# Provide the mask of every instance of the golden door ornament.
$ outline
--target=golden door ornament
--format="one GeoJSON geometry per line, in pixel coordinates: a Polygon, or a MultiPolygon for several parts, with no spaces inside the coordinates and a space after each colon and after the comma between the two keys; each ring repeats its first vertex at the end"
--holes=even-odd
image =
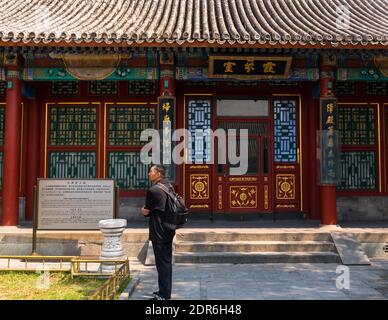
{"type": "Polygon", "coordinates": [[[209,166],[205,165],[192,165],[188,168],[193,169],[209,169],[209,166]]]}
{"type": "Polygon", "coordinates": [[[201,209],[205,208],[205,209],[210,207],[208,206],[210,205],[190,205],[190,209],[194,208],[201,209]]]}
{"type": "Polygon", "coordinates": [[[257,187],[255,186],[230,186],[230,207],[233,208],[257,208],[257,187]]]}
{"type": "Polygon", "coordinates": [[[190,199],[209,199],[209,175],[207,174],[191,174],[190,177],[190,199]]]}
{"type": "Polygon", "coordinates": [[[276,198],[279,199],[285,199],[289,200],[291,199],[295,199],[295,175],[293,174],[280,174],[276,175],[276,187],[277,185],[276,198]]]}
{"type": "Polygon", "coordinates": [[[253,177],[244,177],[232,178],[233,177],[229,178],[229,181],[232,182],[253,182],[257,181],[257,178],[253,177]]]}
{"type": "Polygon", "coordinates": [[[222,187],[223,186],[219,185],[218,190],[219,209],[222,209],[223,202],[221,201],[223,201],[222,194],[223,192],[222,187]]]}
{"type": "Polygon", "coordinates": [[[290,169],[294,170],[295,168],[295,166],[293,165],[278,165],[277,164],[276,169],[290,169]]]}
{"type": "Polygon", "coordinates": [[[266,185],[264,187],[264,209],[268,210],[269,206],[269,187],[270,186],[266,185]]]}
{"type": "Polygon", "coordinates": [[[278,204],[277,203],[276,208],[287,208],[285,209],[290,208],[295,208],[295,205],[286,205],[278,204]]]}

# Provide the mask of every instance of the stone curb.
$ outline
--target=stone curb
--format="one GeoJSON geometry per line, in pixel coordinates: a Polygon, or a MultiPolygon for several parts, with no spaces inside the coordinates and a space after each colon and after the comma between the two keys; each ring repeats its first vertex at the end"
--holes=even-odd
{"type": "Polygon", "coordinates": [[[130,297],[133,293],[137,285],[139,284],[140,280],[139,278],[133,278],[128,285],[120,295],[119,300],[129,300],[130,297]]]}

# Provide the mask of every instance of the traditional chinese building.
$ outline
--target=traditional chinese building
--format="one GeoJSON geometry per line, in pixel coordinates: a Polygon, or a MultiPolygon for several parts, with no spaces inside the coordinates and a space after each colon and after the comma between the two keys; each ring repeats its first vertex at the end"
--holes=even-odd
{"type": "Polygon", "coordinates": [[[0,151],[2,202],[2,225],[14,225],[33,218],[33,190],[37,178],[115,178],[120,188],[121,216],[136,218],[148,185],[148,166],[141,163],[139,153],[144,143],[140,141],[140,132],[147,128],[161,128],[162,120],[169,120],[174,128],[201,129],[249,129],[249,167],[246,175],[230,175],[232,164],[217,164],[217,156],[205,147],[185,158],[204,162],[169,166],[169,174],[179,192],[183,195],[192,213],[227,214],[281,213],[285,216],[299,214],[308,219],[320,219],[323,224],[335,224],[338,220],[387,219],[388,195],[388,18],[388,1],[350,0],[289,1],[285,0],[75,0],[71,1],[47,0],[0,0],[0,151]],[[214,155],[216,164],[205,163],[214,155]]]}

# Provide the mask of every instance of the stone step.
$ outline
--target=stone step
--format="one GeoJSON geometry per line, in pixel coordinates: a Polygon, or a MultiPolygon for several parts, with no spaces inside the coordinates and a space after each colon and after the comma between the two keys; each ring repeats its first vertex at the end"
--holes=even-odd
{"type": "Polygon", "coordinates": [[[240,264],[273,263],[340,263],[340,259],[337,253],[331,252],[255,252],[184,252],[174,254],[175,263],[225,263],[240,264]]]}
{"type": "Polygon", "coordinates": [[[302,231],[300,232],[259,232],[261,233],[253,232],[185,232],[177,233],[176,238],[177,241],[204,242],[214,242],[237,241],[325,241],[332,242],[332,239],[330,233],[313,233],[307,233],[302,231]]]}
{"type": "Polygon", "coordinates": [[[230,241],[208,242],[181,242],[179,241],[175,243],[175,252],[337,252],[333,242],[315,241],[230,241]]]}

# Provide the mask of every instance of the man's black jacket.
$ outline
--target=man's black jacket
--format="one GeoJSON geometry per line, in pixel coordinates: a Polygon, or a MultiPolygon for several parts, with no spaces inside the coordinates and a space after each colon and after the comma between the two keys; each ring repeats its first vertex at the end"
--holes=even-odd
{"type": "Polygon", "coordinates": [[[166,179],[162,179],[151,187],[147,192],[146,197],[145,209],[151,210],[148,216],[150,218],[149,223],[149,240],[157,242],[171,242],[175,234],[175,231],[169,230],[164,226],[162,222],[165,214],[166,203],[168,195],[159,187],[157,187],[157,184],[162,184],[169,189],[173,187],[170,184],[166,179]]]}

